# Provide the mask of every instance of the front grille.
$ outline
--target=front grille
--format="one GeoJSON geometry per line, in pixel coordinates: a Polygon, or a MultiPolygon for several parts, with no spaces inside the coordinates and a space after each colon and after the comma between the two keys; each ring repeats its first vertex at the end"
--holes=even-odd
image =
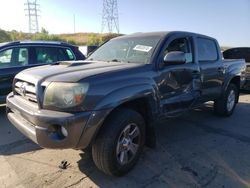
{"type": "Polygon", "coordinates": [[[36,90],[35,84],[25,81],[20,80],[16,80],[15,83],[14,88],[15,90],[15,94],[19,95],[26,99],[26,100],[30,100],[29,101],[37,103],[36,90]]]}

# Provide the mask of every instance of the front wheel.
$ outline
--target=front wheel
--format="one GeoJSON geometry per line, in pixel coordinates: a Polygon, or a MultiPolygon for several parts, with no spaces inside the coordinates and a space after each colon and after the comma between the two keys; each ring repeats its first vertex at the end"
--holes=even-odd
{"type": "Polygon", "coordinates": [[[138,160],[143,148],[145,140],[145,124],[144,120],[141,115],[137,112],[130,109],[123,108],[115,111],[105,122],[92,147],[92,152],[93,160],[96,165],[100,170],[109,175],[116,176],[120,176],[128,172],[135,165],[138,160]]]}
{"type": "Polygon", "coordinates": [[[215,113],[221,116],[228,116],[232,115],[233,112],[235,108],[236,104],[238,100],[239,95],[239,91],[235,84],[229,84],[228,88],[227,89],[224,93],[222,97],[218,99],[214,102],[214,109],[215,113]]]}

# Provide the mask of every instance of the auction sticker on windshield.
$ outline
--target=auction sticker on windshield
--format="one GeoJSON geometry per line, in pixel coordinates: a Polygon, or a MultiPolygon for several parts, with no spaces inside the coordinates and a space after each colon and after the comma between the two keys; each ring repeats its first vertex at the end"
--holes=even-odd
{"type": "Polygon", "coordinates": [[[150,46],[140,45],[136,45],[133,49],[134,50],[146,52],[148,52],[153,48],[150,46]]]}

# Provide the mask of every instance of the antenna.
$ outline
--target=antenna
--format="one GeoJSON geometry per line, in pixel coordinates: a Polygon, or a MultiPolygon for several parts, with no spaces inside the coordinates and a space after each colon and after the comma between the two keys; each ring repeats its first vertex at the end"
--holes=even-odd
{"type": "Polygon", "coordinates": [[[26,1],[28,2],[24,4],[26,8],[25,11],[27,12],[26,16],[28,16],[29,20],[29,31],[30,33],[34,33],[39,32],[38,17],[39,16],[38,13],[40,11],[39,7],[41,6],[38,4],[37,5],[37,0],[32,0],[34,1],[28,0],[26,1]]]}
{"type": "Polygon", "coordinates": [[[107,27],[109,33],[114,33],[115,30],[118,34],[119,32],[119,22],[118,11],[117,0],[103,0],[103,5],[102,22],[102,28],[101,32],[103,33],[107,27]]]}

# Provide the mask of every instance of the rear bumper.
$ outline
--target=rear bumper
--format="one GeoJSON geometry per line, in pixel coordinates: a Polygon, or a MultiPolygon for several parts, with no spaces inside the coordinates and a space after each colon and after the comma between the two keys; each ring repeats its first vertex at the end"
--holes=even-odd
{"type": "Polygon", "coordinates": [[[19,96],[14,96],[11,92],[7,97],[7,105],[6,103],[7,116],[11,123],[26,136],[36,143],[42,147],[47,148],[57,148],[62,149],[67,148],[82,149],[87,147],[92,141],[102,123],[102,118],[109,112],[106,110],[102,111],[73,113],[69,113],[53,111],[49,110],[38,109],[36,105],[31,104],[19,96]],[[63,126],[67,131],[67,136],[63,136],[61,129],[63,126]]]}

